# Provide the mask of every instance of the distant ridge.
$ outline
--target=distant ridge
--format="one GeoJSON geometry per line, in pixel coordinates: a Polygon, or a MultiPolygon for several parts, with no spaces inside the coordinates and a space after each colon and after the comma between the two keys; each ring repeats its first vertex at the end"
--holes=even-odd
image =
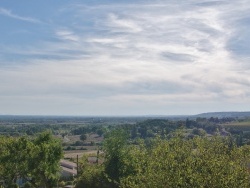
{"type": "Polygon", "coordinates": [[[91,120],[98,119],[106,120],[113,119],[134,119],[138,120],[155,119],[161,119],[180,120],[184,120],[188,118],[190,119],[194,119],[199,117],[204,118],[209,118],[214,117],[223,118],[228,117],[237,118],[250,118],[250,111],[246,111],[242,112],[238,111],[233,111],[229,112],[207,112],[194,115],[138,115],[130,116],[132,115],[122,116],[97,116],[99,115],[93,116],[83,116],[57,115],[1,115],[0,113],[0,119],[9,120],[17,119],[18,120],[35,120],[33,119],[52,120],[64,119],[70,120],[74,119],[75,120],[86,120],[93,119],[91,120]]]}
{"type": "Polygon", "coordinates": [[[237,118],[235,117],[241,118],[245,118],[250,117],[250,111],[242,112],[236,112],[232,111],[234,112],[211,112],[198,114],[193,116],[194,117],[201,117],[205,118],[216,117],[221,118],[226,117],[230,117],[237,118]]]}

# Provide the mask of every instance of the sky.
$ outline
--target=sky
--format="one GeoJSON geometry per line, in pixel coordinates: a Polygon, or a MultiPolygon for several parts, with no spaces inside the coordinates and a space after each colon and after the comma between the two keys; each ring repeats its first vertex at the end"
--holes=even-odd
{"type": "Polygon", "coordinates": [[[103,116],[152,115],[188,115],[206,112],[231,111],[250,111],[250,0],[141,0],[42,0],[38,1],[22,0],[0,0],[0,115],[73,115],[80,116],[99,115],[103,116]]]}

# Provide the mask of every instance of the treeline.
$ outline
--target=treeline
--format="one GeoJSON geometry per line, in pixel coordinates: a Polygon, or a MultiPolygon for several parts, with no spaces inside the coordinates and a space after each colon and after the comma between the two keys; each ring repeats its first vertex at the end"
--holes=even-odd
{"type": "Polygon", "coordinates": [[[69,129],[67,125],[62,125],[44,124],[28,124],[22,123],[24,124],[16,125],[11,125],[13,124],[5,125],[0,125],[0,134],[5,135],[14,136],[31,135],[35,135],[35,134],[43,132],[47,130],[51,130],[55,135],[59,130],[69,129]]]}
{"type": "Polygon", "coordinates": [[[95,133],[99,135],[100,136],[104,134],[105,130],[106,130],[104,126],[99,126],[93,125],[91,126],[87,126],[75,128],[76,129],[71,130],[71,134],[76,135],[82,135],[90,133],[95,133]]]}
{"type": "Polygon", "coordinates": [[[214,118],[207,119],[205,118],[198,118],[195,120],[191,120],[187,119],[184,121],[185,120],[172,121],[164,119],[152,119],[141,122],[139,122],[135,124],[120,125],[119,127],[129,130],[130,132],[131,139],[139,138],[143,138],[143,139],[155,137],[160,135],[162,137],[168,137],[170,134],[178,129],[186,129],[189,137],[193,137],[196,135],[209,134],[213,135],[218,134],[225,134],[224,128],[218,123],[225,122],[230,122],[234,120],[235,119],[229,118],[220,119],[214,118]]]}
{"type": "Polygon", "coordinates": [[[222,126],[232,122],[239,122],[245,120],[240,120],[233,118],[216,118],[210,117],[212,118],[201,118],[181,120],[177,120],[173,121],[165,119],[151,119],[133,124],[121,125],[117,126],[128,130],[130,133],[130,138],[134,140],[139,138],[144,139],[148,139],[153,138],[159,136],[162,138],[166,138],[171,137],[171,133],[179,129],[184,129],[186,137],[192,138],[196,136],[211,136],[215,135],[226,136],[231,136],[235,138],[238,146],[246,145],[250,145],[250,125],[242,126],[222,126]]]}
{"type": "Polygon", "coordinates": [[[51,188],[55,186],[60,176],[60,171],[59,160],[63,157],[62,147],[60,141],[54,138],[50,132],[44,132],[31,139],[31,138],[24,136],[20,137],[16,137],[0,136],[0,182],[2,182],[4,187],[11,188],[18,187],[16,183],[17,179],[22,179],[26,181],[24,187],[28,188],[37,187],[44,187],[51,188]]]}
{"type": "Polygon", "coordinates": [[[80,167],[80,173],[76,181],[76,188],[88,187],[95,188],[116,188],[120,187],[125,188],[139,188],[143,187],[148,188],[177,188],[219,187],[250,187],[250,180],[248,167],[250,158],[250,150],[249,146],[237,147],[235,140],[231,137],[222,137],[220,136],[206,137],[195,136],[194,138],[187,138],[181,130],[173,133],[173,137],[166,139],[159,137],[149,139],[151,143],[147,143],[142,139],[138,140],[137,144],[131,143],[130,133],[123,129],[116,129],[106,134],[103,148],[104,152],[103,156],[97,155],[97,164],[89,164],[86,159],[82,159],[80,167]],[[100,163],[99,161],[105,161],[100,163]]]}
{"type": "Polygon", "coordinates": [[[65,135],[78,135],[90,133],[95,133],[99,135],[103,134],[105,129],[103,125],[69,125],[65,124],[61,125],[53,124],[30,124],[32,125],[26,124],[21,124],[19,125],[0,125],[0,135],[15,136],[20,136],[27,135],[31,136],[45,131],[47,130],[51,130],[54,135],[56,135],[60,134],[64,136],[65,135]]]}
{"type": "MultiPolygon", "coordinates": [[[[220,124],[236,121],[238,119],[230,118],[214,118],[212,117],[208,119],[202,118],[179,120],[155,119],[151,119],[135,123],[131,123],[127,124],[117,122],[117,124],[113,124],[107,122],[103,123],[99,123],[99,121],[87,122],[89,124],[77,124],[80,122],[68,122],[70,121],[63,122],[64,119],[52,120],[54,121],[37,120],[37,123],[30,123],[23,120],[17,124],[10,121],[5,124],[0,124],[0,134],[5,135],[15,136],[26,135],[33,135],[46,130],[51,130],[53,134],[65,136],[66,135],[79,135],[86,134],[95,133],[99,135],[103,135],[105,131],[113,127],[127,127],[132,130],[132,137],[134,138],[138,137],[142,138],[153,137],[158,134],[166,135],[175,130],[181,127],[189,129],[193,129],[195,128],[199,129],[203,129],[206,133],[211,134],[222,130],[222,126],[220,124]]],[[[229,133],[231,130],[232,134],[240,134],[240,130],[230,129],[229,133]]]]}

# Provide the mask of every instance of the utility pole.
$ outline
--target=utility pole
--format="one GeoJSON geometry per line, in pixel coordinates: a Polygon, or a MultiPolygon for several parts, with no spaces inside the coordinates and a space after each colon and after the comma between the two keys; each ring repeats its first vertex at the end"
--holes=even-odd
{"type": "Polygon", "coordinates": [[[97,156],[96,162],[98,165],[99,161],[99,145],[98,147],[97,156]]]}
{"type": "Polygon", "coordinates": [[[78,175],[78,171],[79,167],[78,164],[79,166],[78,161],[78,154],[77,156],[77,170],[76,168],[77,172],[77,176],[78,175]]]}

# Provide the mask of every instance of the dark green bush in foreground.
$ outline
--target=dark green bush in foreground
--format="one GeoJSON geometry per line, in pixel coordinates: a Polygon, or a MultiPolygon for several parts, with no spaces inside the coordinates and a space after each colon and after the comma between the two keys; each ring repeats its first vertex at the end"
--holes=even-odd
{"type": "Polygon", "coordinates": [[[18,178],[22,178],[28,181],[25,185],[27,187],[42,187],[51,188],[55,186],[59,178],[60,169],[59,162],[63,155],[62,148],[60,141],[56,139],[52,136],[51,132],[43,132],[32,139],[25,136],[21,137],[14,137],[0,136],[0,180],[5,182],[5,187],[10,187],[17,186],[15,183],[18,178]]]}
{"type": "Polygon", "coordinates": [[[116,187],[137,188],[146,187],[151,188],[155,187],[160,188],[174,188],[181,187],[185,188],[216,187],[250,187],[250,181],[248,167],[250,156],[250,150],[248,146],[236,147],[232,139],[225,137],[195,137],[192,139],[184,139],[180,133],[169,140],[165,140],[157,138],[151,140],[150,146],[146,146],[143,141],[138,145],[131,145],[127,144],[127,138],[123,132],[119,130],[115,130],[107,137],[104,145],[105,151],[104,163],[101,165],[92,165],[87,167],[89,173],[82,173],[78,180],[78,185],[82,182],[88,182],[85,187],[93,187],[91,183],[99,183],[105,187],[116,187]]]}

